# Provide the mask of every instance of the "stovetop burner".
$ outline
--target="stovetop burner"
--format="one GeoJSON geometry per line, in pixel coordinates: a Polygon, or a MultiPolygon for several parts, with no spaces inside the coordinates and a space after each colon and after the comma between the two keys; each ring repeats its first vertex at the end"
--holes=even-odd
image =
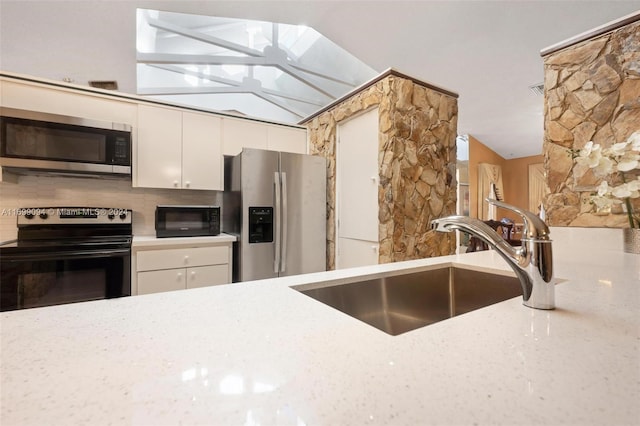
{"type": "Polygon", "coordinates": [[[42,250],[65,250],[79,248],[93,248],[130,246],[132,237],[132,211],[127,209],[87,207],[41,207],[37,208],[21,208],[16,210],[18,231],[17,240],[6,243],[0,246],[3,251],[8,250],[19,252],[24,252],[42,250]]]}
{"type": "Polygon", "coordinates": [[[41,225],[102,225],[131,224],[131,210],[118,208],[86,207],[39,207],[35,208],[22,208],[16,209],[17,220],[17,224],[19,228],[41,225]]]}

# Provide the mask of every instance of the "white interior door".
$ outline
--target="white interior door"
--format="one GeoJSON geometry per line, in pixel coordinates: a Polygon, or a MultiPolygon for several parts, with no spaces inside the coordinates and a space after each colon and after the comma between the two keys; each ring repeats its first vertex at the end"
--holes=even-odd
{"type": "Polygon", "coordinates": [[[336,268],[344,268],[378,263],[378,188],[379,184],[378,165],[378,109],[375,108],[338,125],[337,134],[338,138],[336,164],[337,204],[337,249],[336,268]]]}

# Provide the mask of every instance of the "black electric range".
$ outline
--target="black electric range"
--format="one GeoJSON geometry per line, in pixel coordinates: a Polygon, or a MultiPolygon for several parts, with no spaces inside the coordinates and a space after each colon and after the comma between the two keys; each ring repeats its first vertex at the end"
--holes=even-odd
{"type": "Polygon", "coordinates": [[[18,232],[16,240],[0,245],[0,310],[5,311],[127,296],[131,294],[131,270],[132,212],[127,209],[83,207],[16,208],[18,232]]]}

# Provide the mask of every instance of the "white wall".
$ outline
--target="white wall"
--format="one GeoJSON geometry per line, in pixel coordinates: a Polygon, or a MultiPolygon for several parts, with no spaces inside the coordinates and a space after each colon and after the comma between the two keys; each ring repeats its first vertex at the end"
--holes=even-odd
{"type": "Polygon", "coordinates": [[[117,80],[121,91],[135,93],[136,72],[135,67],[136,52],[135,45],[135,2],[125,1],[4,1],[0,2],[0,69],[13,72],[59,80],[69,76],[76,84],[86,85],[89,80],[117,80]]]}

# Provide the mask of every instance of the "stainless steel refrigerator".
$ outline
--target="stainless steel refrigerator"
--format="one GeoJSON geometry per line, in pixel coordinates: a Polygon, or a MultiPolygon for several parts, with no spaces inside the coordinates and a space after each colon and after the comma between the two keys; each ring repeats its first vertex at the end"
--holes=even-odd
{"type": "Polygon", "coordinates": [[[223,196],[223,214],[222,227],[224,232],[236,235],[239,240],[234,244],[233,259],[233,282],[254,280],[322,271],[326,270],[326,158],[315,156],[246,148],[235,157],[225,157],[225,190],[223,196]]]}

